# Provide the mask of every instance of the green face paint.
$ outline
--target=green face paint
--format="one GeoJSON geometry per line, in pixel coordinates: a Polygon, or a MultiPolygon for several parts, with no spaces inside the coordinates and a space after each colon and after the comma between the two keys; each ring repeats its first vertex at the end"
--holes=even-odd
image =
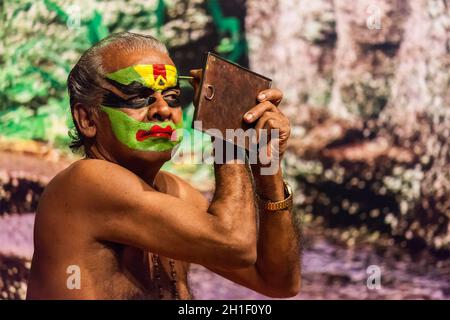
{"type": "Polygon", "coordinates": [[[182,141],[182,123],[175,124],[171,121],[140,122],[130,117],[125,113],[117,109],[103,106],[101,106],[101,110],[105,112],[109,117],[113,133],[114,133],[117,139],[128,147],[135,150],[163,152],[172,149],[182,141]]]}

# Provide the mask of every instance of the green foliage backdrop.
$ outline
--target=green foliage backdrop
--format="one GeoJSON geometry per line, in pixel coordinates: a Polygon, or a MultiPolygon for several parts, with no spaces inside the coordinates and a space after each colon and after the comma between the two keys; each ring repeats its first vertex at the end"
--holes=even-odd
{"type": "MultiPolygon", "coordinates": [[[[67,128],[72,125],[66,88],[66,81],[68,73],[83,51],[110,33],[124,31],[133,31],[154,35],[167,44],[169,48],[184,46],[212,33],[213,27],[217,29],[220,40],[216,49],[224,55],[235,61],[245,53],[246,47],[240,31],[239,20],[232,17],[224,17],[218,0],[204,0],[184,1],[174,0],[92,1],[84,0],[75,2],[67,0],[8,0],[2,2],[0,35],[3,40],[0,49],[0,136],[11,138],[40,140],[49,142],[57,146],[68,146],[67,128]]],[[[187,123],[192,112],[187,112],[185,116],[187,123]]]]}

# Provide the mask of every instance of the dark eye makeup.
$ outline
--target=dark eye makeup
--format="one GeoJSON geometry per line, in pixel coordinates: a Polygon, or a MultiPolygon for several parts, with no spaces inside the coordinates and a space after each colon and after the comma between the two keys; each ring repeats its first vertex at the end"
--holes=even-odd
{"type": "Polygon", "coordinates": [[[134,95],[143,96],[149,96],[153,95],[155,91],[151,89],[136,81],[134,81],[131,83],[127,85],[122,84],[113,80],[106,78],[104,79],[106,80],[115,87],[126,95],[129,96],[136,96],[134,95]]]}
{"type": "Polygon", "coordinates": [[[120,108],[129,108],[136,109],[148,106],[156,101],[156,98],[152,97],[135,97],[128,99],[124,99],[112,92],[108,90],[103,97],[102,105],[107,107],[120,108]]]}
{"type": "Polygon", "coordinates": [[[175,93],[171,93],[163,96],[164,99],[170,107],[178,107],[181,105],[180,98],[179,94],[175,93]]]}
{"type": "MultiPolygon", "coordinates": [[[[152,104],[156,101],[156,98],[152,96],[155,92],[155,91],[140,84],[142,83],[134,82],[129,85],[124,85],[109,79],[105,79],[109,82],[124,94],[134,96],[127,99],[122,98],[110,90],[105,88],[106,92],[103,97],[103,105],[108,107],[121,108],[129,108],[136,109],[148,106],[152,104]]],[[[167,89],[165,94],[163,91],[163,97],[164,99],[170,107],[181,107],[179,93],[173,90],[179,90],[178,86],[171,88],[167,89]]]]}

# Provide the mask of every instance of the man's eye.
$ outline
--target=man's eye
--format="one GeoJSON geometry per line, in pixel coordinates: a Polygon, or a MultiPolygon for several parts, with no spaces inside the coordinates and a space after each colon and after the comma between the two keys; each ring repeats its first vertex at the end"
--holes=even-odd
{"type": "Polygon", "coordinates": [[[175,94],[172,94],[164,96],[164,100],[167,102],[170,107],[176,107],[180,106],[180,99],[179,95],[175,94]]]}
{"type": "Polygon", "coordinates": [[[134,98],[136,99],[131,99],[130,102],[132,102],[134,104],[145,104],[149,101],[148,100],[147,98],[134,98]]]}
{"type": "Polygon", "coordinates": [[[156,99],[153,97],[150,97],[146,98],[134,98],[129,100],[129,102],[134,108],[138,108],[147,106],[155,102],[156,99]]]}

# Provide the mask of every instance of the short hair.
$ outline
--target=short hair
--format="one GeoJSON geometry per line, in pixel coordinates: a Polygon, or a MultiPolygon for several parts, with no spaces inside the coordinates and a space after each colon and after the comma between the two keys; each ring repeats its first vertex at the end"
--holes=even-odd
{"type": "Polygon", "coordinates": [[[69,131],[69,136],[71,140],[70,147],[74,153],[83,148],[86,153],[86,146],[88,142],[82,134],[74,117],[74,108],[78,103],[93,108],[89,110],[95,111],[101,103],[105,89],[102,88],[101,84],[104,80],[105,72],[103,67],[102,54],[105,48],[112,46],[119,50],[127,52],[143,49],[152,49],[168,55],[167,47],[160,41],[152,36],[128,32],[113,33],[100,41],[84,52],[70,72],[67,80],[67,84],[70,101],[70,105],[73,122],[75,127],[69,131]]]}

